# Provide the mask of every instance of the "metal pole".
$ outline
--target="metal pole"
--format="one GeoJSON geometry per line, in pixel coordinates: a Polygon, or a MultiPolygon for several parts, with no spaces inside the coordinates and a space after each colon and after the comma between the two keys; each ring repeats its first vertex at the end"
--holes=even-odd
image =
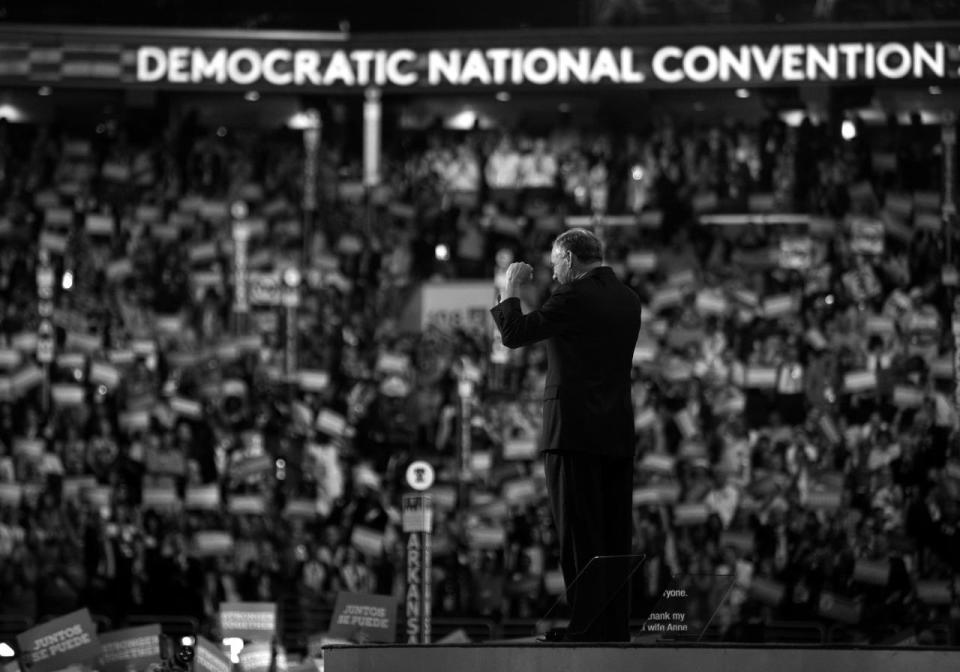
{"type": "Polygon", "coordinates": [[[305,269],[310,266],[310,256],[318,206],[319,151],[321,146],[322,120],[318,110],[310,109],[305,112],[306,122],[303,137],[305,155],[304,160],[303,209],[301,267],[305,269]]]}
{"type": "Polygon", "coordinates": [[[55,357],[55,330],[52,320],[54,308],[55,276],[55,270],[50,262],[48,250],[41,248],[39,252],[36,274],[36,281],[38,301],[37,305],[39,320],[37,335],[37,346],[36,353],[37,359],[43,366],[44,372],[42,394],[43,409],[45,413],[49,412],[51,403],[51,365],[55,357]]]}
{"type": "Polygon", "coordinates": [[[942,214],[945,248],[945,257],[948,264],[952,263],[952,250],[953,224],[956,216],[955,193],[955,165],[956,139],[955,116],[952,111],[945,111],[942,117],[943,169],[943,195],[942,214]]]}
{"type": "Polygon", "coordinates": [[[234,319],[233,330],[235,336],[242,334],[246,328],[247,317],[249,313],[249,301],[247,284],[248,280],[247,271],[248,245],[250,233],[245,221],[234,220],[232,228],[232,237],[234,245],[234,294],[233,315],[234,319]]]}
{"type": "MultiPolygon", "coordinates": [[[[944,240],[945,266],[952,266],[954,225],[956,217],[955,190],[955,165],[956,139],[955,116],[952,111],[945,111],[942,117],[943,173],[942,223],[944,240]]],[[[960,413],[960,297],[956,297],[956,286],[950,283],[946,288],[948,293],[949,305],[952,309],[952,329],[954,337],[954,380],[955,386],[954,395],[955,407],[960,413]]]]}
{"type": "Polygon", "coordinates": [[[472,407],[475,384],[468,376],[464,367],[461,371],[458,383],[458,394],[460,401],[460,436],[459,476],[459,491],[458,496],[461,503],[468,501],[470,482],[472,478],[472,473],[470,469],[472,449],[472,407]]]}
{"type": "Polygon", "coordinates": [[[382,106],[380,89],[375,88],[369,88],[365,91],[364,114],[364,132],[363,145],[364,167],[364,185],[370,189],[380,184],[381,134],[382,106]]]}
{"type": "MultiPolygon", "coordinates": [[[[422,636],[422,644],[431,644],[432,616],[432,534],[429,530],[422,533],[422,606],[421,624],[422,636]]],[[[430,495],[425,495],[425,506],[431,509],[430,495]]]]}
{"type": "MultiPolygon", "coordinates": [[[[373,191],[380,183],[382,102],[381,104],[381,91],[373,86],[365,90],[365,98],[363,112],[364,121],[363,136],[363,181],[366,193],[364,224],[363,229],[366,236],[371,236],[373,229],[374,210],[373,205],[373,191]]],[[[370,250],[365,250],[364,258],[369,258],[370,250]]]]}
{"type": "Polygon", "coordinates": [[[298,310],[300,303],[300,294],[301,274],[299,269],[291,267],[284,272],[283,279],[282,301],[285,308],[285,338],[284,361],[284,372],[287,377],[294,375],[298,367],[298,310]]]}
{"type": "MultiPolygon", "coordinates": [[[[952,321],[952,330],[954,338],[954,356],[953,360],[955,389],[954,394],[955,407],[960,414],[960,297],[956,297],[953,302],[952,306],[953,310],[952,321]]],[[[960,440],[960,432],[958,432],[958,440],[960,440]]]]}
{"type": "MultiPolygon", "coordinates": [[[[510,356],[509,349],[504,346],[500,332],[493,320],[488,318],[487,323],[487,331],[491,338],[490,367],[489,365],[488,387],[491,391],[500,392],[507,392],[507,373],[510,356]]],[[[492,303],[498,303],[506,289],[505,281],[506,277],[506,269],[514,259],[513,252],[506,247],[497,252],[493,277],[494,295],[492,303]]]]}

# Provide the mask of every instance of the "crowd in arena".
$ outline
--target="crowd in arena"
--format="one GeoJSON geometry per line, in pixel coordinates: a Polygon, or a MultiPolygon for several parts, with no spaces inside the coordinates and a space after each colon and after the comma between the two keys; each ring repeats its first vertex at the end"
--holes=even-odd
{"type": "Polygon", "coordinates": [[[434,615],[538,618],[562,593],[557,550],[535,450],[545,358],[541,345],[508,352],[497,349],[492,328],[409,327],[401,312],[422,280],[489,279],[492,305],[498,264],[513,257],[538,269],[524,302],[535,309],[551,291],[550,241],[571,222],[594,227],[606,242],[606,260],[645,301],[644,325],[634,358],[637,440],[634,549],[647,556],[633,584],[635,617],[642,619],[673,580],[697,596],[694,618],[705,624],[722,601],[716,623],[728,630],[755,619],[818,620],[887,629],[955,617],[960,484],[951,317],[957,278],[940,222],[941,156],[938,128],[894,121],[842,140],[836,124],[657,119],[632,134],[600,133],[561,119],[550,132],[435,129],[400,134],[385,147],[380,187],[363,189],[361,166],[332,140],[318,155],[316,212],[303,213],[304,149],[299,133],[207,128],[173,116],[164,132],[137,139],[111,121],[88,133],[0,124],[0,200],[0,612],[39,620],[83,605],[120,623],[129,612],[188,614],[212,628],[220,601],[278,601],[291,611],[334,602],[338,590],[404,595],[404,545],[399,509],[406,465],[415,457],[435,464],[434,615]],[[275,303],[236,315],[231,205],[240,200],[261,224],[248,244],[251,273],[303,266],[299,306],[275,303]],[[52,339],[42,331],[38,277],[53,273],[52,339]],[[725,596],[715,574],[737,579],[725,596]],[[286,351],[296,339],[296,366],[286,351]]]}

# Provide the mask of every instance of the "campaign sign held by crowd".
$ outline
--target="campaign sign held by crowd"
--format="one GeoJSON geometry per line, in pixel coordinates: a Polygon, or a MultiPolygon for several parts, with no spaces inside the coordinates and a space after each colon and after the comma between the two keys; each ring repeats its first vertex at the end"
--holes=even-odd
{"type": "Polygon", "coordinates": [[[157,624],[143,626],[108,632],[100,636],[101,648],[98,667],[101,672],[132,672],[145,669],[152,664],[161,662],[161,627],[157,624]]]}
{"type": "Polygon", "coordinates": [[[398,603],[396,598],[387,596],[339,592],[331,622],[330,636],[356,641],[391,643],[396,642],[396,619],[398,603]]]}
{"type": "Polygon", "coordinates": [[[491,289],[489,283],[472,281],[424,282],[405,307],[400,325],[405,329],[422,330],[433,327],[445,332],[451,332],[458,329],[473,332],[484,332],[491,327],[488,311],[491,301],[491,289]]]}
{"type": "Polygon", "coordinates": [[[222,637],[235,637],[255,641],[270,641],[276,632],[276,621],[277,613],[276,604],[272,602],[226,602],[221,604],[220,614],[222,637]]]}
{"type": "Polygon", "coordinates": [[[220,648],[202,636],[197,638],[195,650],[194,667],[194,672],[231,672],[232,667],[229,658],[224,654],[220,648]]]}
{"type": "Polygon", "coordinates": [[[83,609],[52,620],[26,631],[18,636],[18,644],[22,652],[21,665],[27,672],[52,672],[74,665],[83,664],[96,658],[100,652],[100,645],[94,625],[88,609],[83,609]]]}
{"type": "Polygon", "coordinates": [[[245,646],[239,655],[240,662],[240,666],[243,672],[268,672],[271,666],[272,658],[272,645],[268,642],[257,642],[245,646]]]}

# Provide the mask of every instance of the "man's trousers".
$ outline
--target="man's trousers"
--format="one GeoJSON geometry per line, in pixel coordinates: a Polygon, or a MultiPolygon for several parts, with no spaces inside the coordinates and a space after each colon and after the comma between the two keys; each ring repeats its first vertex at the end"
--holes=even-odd
{"type": "Polygon", "coordinates": [[[632,521],[633,457],[606,456],[577,452],[550,452],[544,453],[547,488],[561,552],[561,566],[571,610],[571,620],[566,637],[572,641],[629,642],[629,586],[625,584],[633,563],[623,558],[607,562],[596,560],[587,572],[583,571],[594,556],[627,556],[631,553],[632,521]]]}

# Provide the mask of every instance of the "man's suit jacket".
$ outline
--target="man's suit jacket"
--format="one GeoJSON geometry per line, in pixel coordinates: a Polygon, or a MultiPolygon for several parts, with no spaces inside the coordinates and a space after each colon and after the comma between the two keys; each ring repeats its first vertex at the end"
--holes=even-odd
{"type": "Polygon", "coordinates": [[[539,447],[541,451],[575,451],[632,457],[635,443],[634,415],[631,394],[631,376],[632,360],[641,324],[641,302],[635,292],[620,282],[610,267],[600,266],[574,281],[560,286],[540,309],[523,315],[519,298],[508,298],[492,308],[491,312],[507,347],[516,348],[547,339],[548,367],[543,403],[543,426],[539,447]]]}

